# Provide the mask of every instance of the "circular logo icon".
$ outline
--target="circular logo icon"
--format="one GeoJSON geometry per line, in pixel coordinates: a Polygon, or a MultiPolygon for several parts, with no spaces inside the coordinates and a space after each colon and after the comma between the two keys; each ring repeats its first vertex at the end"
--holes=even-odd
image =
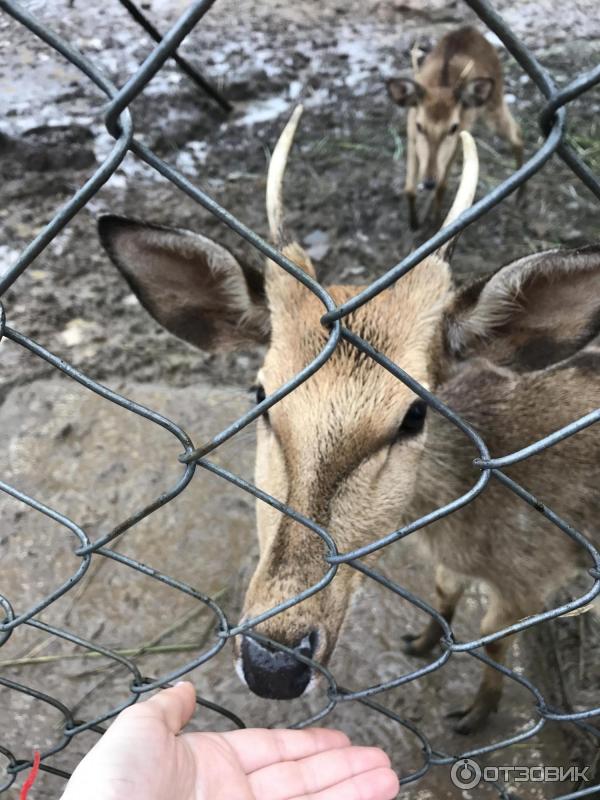
{"type": "Polygon", "coordinates": [[[470,789],[475,787],[479,784],[482,775],[482,771],[479,765],[471,759],[464,758],[455,762],[451,769],[451,779],[454,785],[460,789],[470,789]]]}

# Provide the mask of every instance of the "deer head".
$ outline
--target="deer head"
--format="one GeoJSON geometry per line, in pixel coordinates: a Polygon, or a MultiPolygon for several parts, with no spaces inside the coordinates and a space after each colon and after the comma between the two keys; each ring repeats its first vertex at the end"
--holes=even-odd
{"type": "Polygon", "coordinates": [[[392,100],[399,106],[409,108],[408,135],[414,142],[418,165],[418,182],[423,189],[432,190],[443,183],[458,146],[459,134],[462,130],[470,130],[475,120],[475,111],[489,100],[494,84],[492,78],[476,78],[460,82],[456,87],[431,85],[427,87],[418,81],[407,78],[395,78],[387,81],[387,89],[392,100]]]}
{"type": "MultiPolygon", "coordinates": [[[[271,408],[257,423],[256,485],[327,529],[343,553],[374,540],[411,518],[415,482],[427,450],[429,424],[426,404],[395,377],[343,340],[317,373],[271,408]]],[[[324,311],[321,301],[301,283],[272,262],[267,263],[263,282],[219,245],[198,234],[106,216],[99,221],[102,243],[144,306],[168,331],[207,351],[263,342],[268,348],[257,378],[257,401],[269,395],[317,356],[329,337],[320,320],[324,311]]],[[[544,335],[549,346],[561,339],[561,324],[570,325],[568,338],[572,350],[588,336],[594,303],[583,309],[578,322],[561,317],[561,304],[553,301],[562,273],[556,268],[551,292],[540,265],[524,260],[499,271],[490,281],[459,295],[453,290],[446,247],[423,261],[394,285],[349,315],[343,323],[403,368],[426,388],[435,390],[462,359],[481,352],[505,364],[535,338],[544,335]],[[552,323],[545,330],[542,310],[551,308],[552,323]],[[518,320],[518,337],[511,339],[511,316],[518,320]]],[[[243,618],[250,619],[316,584],[328,569],[322,540],[307,528],[262,502],[256,503],[260,558],[245,598],[243,618]]],[[[349,566],[342,566],[327,588],[257,626],[255,631],[321,663],[328,663],[360,575],[349,566]]],[[[311,669],[294,657],[243,636],[235,643],[240,672],[250,688],[261,696],[282,699],[300,696],[311,683],[311,669]]],[[[306,252],[285,234],[281,201],[282,175],[300,113],[297,109],[284,131],[270,162],[267,190],[267,208],[271,235],[284,254],[313,278],[316,272],[306,252]]],[[[472,203],[477,179],[477,155],[472,137],[463,133],[463,176],[447,223],[472,203]]],[[[326,288],[335,303],[343,303],[362,287],[335,285],[326,288]]],[[[564,280],[586,282],[584,260],[564,280]]]]}

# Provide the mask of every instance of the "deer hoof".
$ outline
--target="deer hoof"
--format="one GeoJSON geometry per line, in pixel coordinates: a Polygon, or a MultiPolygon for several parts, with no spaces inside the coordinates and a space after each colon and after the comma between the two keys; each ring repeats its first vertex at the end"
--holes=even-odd
{"type": "Polygon", "coordinates": [[[475,703],[472,707],[466,710],[457,710],[449,712],[446,716],[453,720],[452,729],[457,733],[463,735],[470,735],[480,730],[484,727],[492,709],[488,706],[481,703],[475,703]]]}

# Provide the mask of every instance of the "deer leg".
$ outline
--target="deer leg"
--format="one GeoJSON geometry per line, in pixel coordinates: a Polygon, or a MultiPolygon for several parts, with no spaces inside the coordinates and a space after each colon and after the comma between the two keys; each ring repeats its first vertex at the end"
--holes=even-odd
{"type": "MultiPolygon", "coordinates": [[[[453,727],[456,732],[463,734],[470,734],[482,728],[491,713],[497,711],[503,688],[503,674],[497,669],[485,664],[483,668],[483,675],[472,705],[466,711],[454,712],[449,715],[458,718],[453,727]]],[[[488,609],[482,621],[480,631],[483,637],[515,622],[524,615],[518,610],[509,606],[503,606],[500,598],[492,596],[488,609]]],[[[503,665],[512,642],[511,636],[490,643],[484,646],[485,654],[490,658],[503,665]]]]}
{"type": "Polygon", "coordinates": [[[440,223],[442,215],[442,211],[445,193],[446,191],[446,176],[444,179],[439,185],[436,190],[434,202],[434,212],[436,224],[440,223]]]}
{"type": "MultiPolygon", "coordinates": [[[[517,170],[523,165],[524,148],[521,130],[519,125],[514,118],[506,103],[503,101],[498,107],[490,112],[490,120],[493,128],[506,140],[510,143],[513,153],[517,170]]],[[[519,189],[517,193],[517,200],[522,199],[524,193],[525,183],[519,189]]]]}
{"type": "MultiPolygon", "coordinates": [[[[451,623],[458,602],[464,590],[464,583],[462,579],[442,565],[438,565],[436,569],[435,584],[436,589],[437,607],[441,615],[447,622],[451,623]]],[[[421,634],[409,634],[403,637],[405,643],[404,652],[410,655],[423,656],[428,654],[439,641],[443,634],[443,630],[441,626],[435,619],[431,618],[428,624],[421,634]]]]}
{"type": "Polygon", "coordinates": [[[437,229],[440,225],[442,217],[442,211],[444,198],[446,190],[446,175],[444,178],[438,185],[433,196],[428,203],[425,211],[424,218],[428,223],[429,225],[433,225],[437,229]]]}
{"type": "Polygon", "coordinates": [[[416,197],[415,192],[406,192],[409,214],[409,225],[411,230],[417,230],[419,227],[419,223],[416,205],[416,197]]]}
{"type": "Polygon", "coordinates": [[[442,212],[449,174],[456,158],[456,149],[447,164],[447,165],[443,175],[438,184],[433,201],[429,209],[430,213],[433,210],[434,223],[438,228],[442,220],[442,212]]]}
{"type": "Polygon", "coordinates": [[[407,199],[409,212],[409,223],[411,230],[416,230],[419,226],[416,204],[417,173],[418,167],[415,145],[414,135],[408,132],[407,137],[407,160],[406,167],[405,194],[407,199]]]}

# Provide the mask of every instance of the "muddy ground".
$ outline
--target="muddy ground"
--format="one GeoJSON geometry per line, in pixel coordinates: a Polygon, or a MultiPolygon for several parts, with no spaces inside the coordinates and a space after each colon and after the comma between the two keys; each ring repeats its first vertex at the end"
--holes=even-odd
{"type": "MultiPolygon", "coordinates": [[[[300,3],[219,0],[181,49],[234,103],[235,111],[227,118],[169,62],[132,106],[136,135],[250,227],[266,234],[263,200],[268,153],[293,105],[301,98],[306,107],[288,172],[286,195],[290,224],[315,259],[323,281],[367,282],[401,259],[425,234],[409,232],[402,195],[404,138],[402,114],[389,104],[382,78],[407,68],[409,48],[415,39],[434,40],[447,29],[475,18],[462,3],[405,1],[300,3]]],[[[145,314],[100,249],[95,230],[97,215],[108,211],[194,228],[228,246],[238,256],[260,266],[258,254],[209,214],[130,154],[114,176],[26,271],[4,299],[10,324],[93,376],[181,422],[196,441],[216,432],[249,406],[247,391],[261,356],[253,351],[213,356],[199,353],[160,330],[145,314]]],[[[166,434],[57,377],[48,365],[5,341],[0,344],[0,434],[8,479],[71,516],[94,536],[104,532],[175,479],[178,445],[166,434]]],[[[0,126],[0,270],[4,269],[104,158],[112,143],[102,124],[104,101],[85,78],[7,17],[0,17],[0,92],[5,101],[0,126]]],[[[179,499],[125,535],[118,549],[210,593],[222,592],[224,609],[235,620],[256,554],[250,498],[202,473],[179,499]]],[[[145,674],[164,674],[190,658],[208,623],[192,600],[111,562],[94,563],[82,583],[40,617],[111,646],[134,649],[158,637],[173,650],[138,659],[145,674]]],[[[463,233],[453,261],[458,282],[544,246],[584,244],[598,237],[598,208],[589,193],[557,159],[529,183],[524,208],[511,199],[463,233]]],[[[528,694],[512,685],[489,729],[467,742],[451,733],[444,714],[465,699],[476,679],[477,667],[467,656],[453,658],[443,670],[380,699],[425,730],[436,747],[452,752],[503,738],[535,717],[528,694]]],[[[502,2],[496,5],[560,84],[597,63],[600,52],[600,17],[595,2],[502,2]]],[[[358,688],[411,670],[415,663],[397,651],[401,634],[420,625],[415,610],[370,586],[357,605],[332,667],[340,682],[358,688]],[[369,642],[351,636],[357,630],[369,632],[369,642]]],[[[2,590],[21,610],[73,571],[68,534],[13,501],[2,500],[2,590]]],[[[26,5],[122,84],[149,51],[151,44],[116,2],[96,10],[84,2],[32,1],[26,5]]],[[[597,704],[597,618],[588,615],[553,625],[536,664],[534,642],[519,649],[516,663],[552,693],[560,685],[575,708],[597,704]]],[[[79,659],[1,667],[3,675],[54,694],[86,716],[111,708],[124,696],[128,678],[79,659]]],[[[238,684],[228,649],[190,675],[205,698],[225,704],[251,724],[289,723],[322,706],[324,695],[286,706],[258,701],[238,684]]],[[[397,725],[350,704],[328,718],[362,741],[385,745],[401,774],[413,772],[422,761],[417,740],[397,725]]],[[[25,758],[33,746],[56,741],[58,716],[12,692],[3,691],[0,702],[4,743],[25,758]]],[[[547,726],[535,740],[489,757],[494,764],[570,764],[575,751],[557,726],[547,726]]],[[[503,52],[509,103],[523,127],[528,154],[540,143],[536,119],[543,103],[531,82],[503,52]]],[[[593,167],[600,167],[599,89],[570,105],[569,136],[593,167]]],[[[407,540],[401,552],[388,553],[384,569],[402,584],[420,591],[432,581],[415,547],[407,540]]],[[[0,651],[0,660],[54,656],[74,649],[21,628],[0,651]]],[[[509,174],[513,166],[506,145],[481,131],[482,194],[509,174]]],[[[450,787],[446,769],[435,769],[403,794],[423,800],[469,796],[450,787]]],[[[252,431],[217,456],[239,474],[252,477],[252,431]]],[[[474,586],[456,625],[459,635],[473,635],[482,597],[474,586]]],[[[155,0],[144,6],[163,30],[187,4],[155,0]]],[[[69,770],[94,738],[85,733],[52,762],[69,770]]],[[[32,797],[59,797],[61,780],[43,774],[32,797]]],[[[540,787],[520,786],[518,797],[542,797],[540,787]]],[[[197,715],[196,725],[225,725],[219,717],[197,715]]],[[[545,787],[546,798],[564,793],[565,787],[545,787]]],[[[479,788],[477,796],[495,796],[491,788],[479,788]]]]}

